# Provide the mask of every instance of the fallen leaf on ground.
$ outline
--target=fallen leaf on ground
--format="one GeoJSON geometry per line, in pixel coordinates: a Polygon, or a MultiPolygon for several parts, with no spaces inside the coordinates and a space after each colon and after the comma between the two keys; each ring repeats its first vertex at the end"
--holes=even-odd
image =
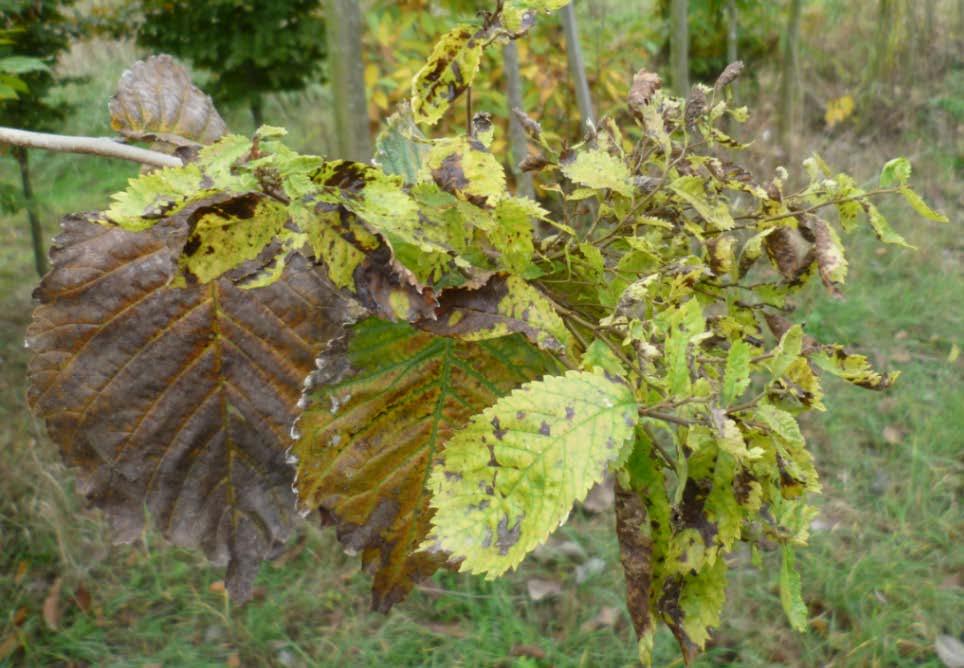
{"type": "Polygon", "coordinates": [[[588,557],[585,549],[578,543],[574,541],[568,541],[556,542],[551,540],[546,543],[542,544],[533,551],[532,555],[536,560],[541,562],[560,561],[564,559],[569,559],[580,562],[584,561],[588,557]]]}
{"type": "Polygon", "coordinates": [[[42,609],[43,618],[48,629],[57,631],[59,627],[60,617],[61,612],[59,602],[60,595],[62,584],[62,578],[58,577],[51,586],[44,601],[42,609]]]}
{"type": "Polygon", "coordinates": [[[18,637],[15,633],[11,633],[4,638],[0,643],[0,660],[3,660],[9,656],[20,647],[20,642],[18,637]]]}
{"type": "Polygon", "coordinates": [[[546,654],[544,650],[538,646],[532,645],[520,644],[512,647],[510,651],[510,655],[516,657],[526,657],[536,659],[542,659],[546,658],[546,654]]]}
{"type": "Polygon", "coordinates": [[[605,570],[606,562],[602,559],[597,557],[593,557],[576,568],[576,580],[580,585],[591,577],[600,573],[605,570]]]}
{"type": "Polygon", "coordinates": [[[615,627],[618,623],[620,619],[620,609],[615,607],[605,606],[592,619],[588,620],[581,625],[581,630],[585,632],[591,632],[599,629],[606,628],[615,627]]]}
{"type": "Polygon", "coordinates": [[[882,434],[884,439],[888,444],[897,445],[903,441],[903,434],[901,429],[892,425],[888,425],[883,430],[882,434]]]}
{"type": "Polygon", "coordinates": [[[952,636],[948,635],[939,635],[935,641],[935,650],[939,658],[947,668],[964,668],[964,643],[952,636]]]}
{"type": "Polygon", "coordinates": [[[557,597],[562,593],[562,587],[560,583],[556,581],[533,578],[526,581],[529,598],[536,603],[545,599],[557,597]]]}
{"type": "Polygon", "coordinates": [[[429,622],[421,624],[422,627],[438,635],[460,639],[468,636],[468,634],[458,623],[448,623],[429,622]]]}
{"type": "Polygon", "coordinates": [[[82,585],[78,585],[73,594],[73,599],[78,608],[85,613],[89,612],[91,608],[91,596],[88,590],[82,585]]]}
{"type": "Polygon", "coordinates": [[[29,569],[29,562],[22,560],[18,563],[16,574],[14,580],[14,584],[20,584],[26,575],[29,569]]]}

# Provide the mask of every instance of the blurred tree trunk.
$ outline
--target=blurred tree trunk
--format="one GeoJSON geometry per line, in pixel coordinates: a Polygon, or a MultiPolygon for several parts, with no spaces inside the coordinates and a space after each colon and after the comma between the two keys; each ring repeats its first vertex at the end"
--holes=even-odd
{"type": "Polygon", "coordinates": [[[572,2],[560,10],[567,46],[567,52],[570,74],[574,84],[577,102],[584,128],[588,122],[595,122],[593,107],[580,44],[576,18],[572,2]]]}
{"type": "Polygon", "coordinates": [[[38,215],[30,177],[28,154],[27,150],[21,147],[13,147],[12,152],[19,165],[22,187],[32,240],[35,268],[39,276],[43,277],[46,273],[48,268],[46,252],[44,246],[42,227],[38,215]]]}
{"type": "Polygon", "coordinates": [[[727,64],[735,62],[738,58],[738,12],[736,4],[736,0],[727,0],[726,10],[727,28],[727,39],[726,43],[727,55],[727,64]]]}
{"type": "Polygon", "coordinates": [[[671,0],[670,13],[670,67],[673,87],[676,93],[684,97],[688,94],[689,84],[689,70],[688,55],[689,47],[688,24],[688,0],[671,0]]]}
{"type": "Polygon", "coordinates": [[[336,140],[339,157],[357,161],[368,161],[373,155],[364,85],[364,68],[362,56],[362,18],[357,0],[324,0],[329,66],[335,111],[336,140]]]}
{"type": "Polygon", "coordinates": [[[514,108],[523,108],[522,82],[520,73],[518,52],[515,41],[511,41],[503,47],[504,68],[506,79],[507,97],[510,114],[509,121],[510,165],[515,178],[518,194],[527,197],[532,197],[534,193],[531,174],[520,170],[518,165],[528,154],[528,143],[525,131],[520,122],[510,111],[514,108]]]}
{"type": "Polygon", "coordinates": [[[255,129],[260,128],[263,124],[263,101],[260,95],[251,98],[249,105],[249,109],[254,123],[255,129]]]}
{"type": "Polygon", "coordinates": [[[790,0],[789,14],[784,44],[780,93],[780,107],[778,133],[781,148],[785,157],[790,155],[796,117],[799,111],[800,90],[799,71],[799,30],[802,5],[802,0],[790,0]]]}

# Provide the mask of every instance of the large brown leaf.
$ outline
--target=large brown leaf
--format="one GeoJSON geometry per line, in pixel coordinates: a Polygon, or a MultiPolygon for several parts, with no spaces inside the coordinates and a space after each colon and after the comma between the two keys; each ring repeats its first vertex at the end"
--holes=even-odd
{"type": "Polygon", "coordinates": [[[449,437],[468,422],[469,418],[518,385],[541,375],[554,363],[518,335],[471,344],[420,332],[406,325],[371,319],[354,326],[350,339],[337,342],[318,361],[319,370],[306,396],[306,410],[296,425],[301,434],[292,452],[299,458],[297,487],[301,503],[309,509],[319,508],[337,524],[339,539],[351,551],[361,553],[364,565],[374,572],[373,607],[385,612],[405,596],[417,580],[426,577],[446,562],[446,554],[416,552],[430,530],[429,494],[425,485],[429,466],[438,459],[449,437]]]}
{"type": "Polygon", "coordinates": [[[60,446],[68,462],[80,468],[80,487],[91,501],[105,510],[122,542],[136,538],[144,525],[146,507],[163,534],[179,545],[201,547],[211,560],[228,564],[227,583],[233,597],[246,600],[259,563],[286,541],[296,516],[291,483],[294,471],[285,463],[290,428],[303,381],[313,367],[316,353],[343,330],[347,308],[323,277],[304,258],[294,256],[280,281],[265,288],[242,291],[227,277],[182,289],[169,286],[190,227],[183,217],[167,219],[146,232],[136,233],[94,223],[92,215],[67,216],[52,251],[53,268],[35,293],[40,302],[26,338],[32,352],[28,402],[37,415],[45,419],[51,436],[60,446]]]}

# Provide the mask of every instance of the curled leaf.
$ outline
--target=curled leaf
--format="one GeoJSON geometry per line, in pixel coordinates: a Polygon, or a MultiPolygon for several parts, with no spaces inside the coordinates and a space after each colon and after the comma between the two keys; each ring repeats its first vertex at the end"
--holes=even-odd
{"type": "Polygon", "coordinates": [[[193,144],[211,144],[227,133],[227,127],[208,96],[194,86],[185,68],[168,55],[158,55],[139,61],[123,73],[116,92],[108,104],[112,128],[128,138],[155,140],[179,146],[193,144]]]}
{"type": "Polygon", "coordinates": [[[483,49],[483,41],[472,26],[460,26],[445,34],[437,43],[427,62],[418,72],[413,79],[411,108],[415,122],[433,125],[439,121],[452,102],[460,96],[472,83],[478,71],[483,49]]]}
{"type": "Polygon", "coordinates": [[[641,69],[634,76],[628,97],[628,104],[631,110],[637,113],[641,113],[644,107],[649,104],[655,94],[662,86],[662,81],[658,74],[641,69]]]}

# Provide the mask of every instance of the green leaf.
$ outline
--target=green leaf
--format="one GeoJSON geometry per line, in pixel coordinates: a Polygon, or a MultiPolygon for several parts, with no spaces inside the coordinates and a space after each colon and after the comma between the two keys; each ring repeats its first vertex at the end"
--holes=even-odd
{"type": "Polygon", "coordinates": [[[664,596],[660,603],[664,613],[664,617],[674,634],[687,661],[692,660],[698,648],[702,649],[709,638],[709,628],[719,626],[721,613],[725,602],[727,565],[724,559],[718,557],[713,563],[706,566],[694,575],[684,577],[681,586],[675,589],[678,599],[669,594],[664,596]]]}
{"type": "Polygon", "coordinates": [[[907,248],[914,249],[903,237],[892,229],[886,219],[876,206],[866,201],[860,202],[868,216],[869,223],[874,230],[879,240],[885,243],[893,244],[903,246],[907,248]]]}
{"type": "Polygon", "coordinates": [[[882,169],[879,180],[879,184],[881,188],[891,188],[898,185],[905,186],[911,175],[912,168],[910,163],[905,157],[898,157],[887,162],[882,169]]]}
{"type": "Polygon", "coordinates": [[[313,207],[298,203],[293,203],[288,207],[293,223],[307,236],[307,242],[317,261],[324,265],[329,277],[336,286],[356,291],[354,272],[366,258],[366,253],[373,251],[380,245],[378,239],[353,216],[348,214],[338,207],[321,203],[313,207]]]}
{"type": "Polygon", "coordinates": [[[477,412],[522,383],[559,367],[518,336],[471,344],[418,332],[409,326],[368,319],[352,328],[349,339],[331,347],[322,355],[305,397],[307,406],[296,427],[301,434],[291,450],[298,460],[297,490],[302,508],[321,508],[335,518],[340,540],[346,547],[361,554],[363,564],[373,571],[373,607],[385,611],[405,596],[419,579],[426,577],[445,563],[445,555],[416,551],[430,530],[430,494],[424,483],[433,462],[440,458],[450,438],[477,412]]]}
{"type": "Polygon", "coordinates": [[[789,444],[803,446],[805,441],[796,418],[789,413],[766,403],[761,403],[752,411],[768,429],[789,444]]]}
{"type": "Polygon", "coordinates": [[[49,68],[40,59],[26,56],[15,56],[0,57],[0,72],[12,74],[24,74],[32,72],[45,71],[49,71],[49,68]]]}
{"type": "Polygon", "coordinates": [[[432,532],[423,547],[431,551],[442,550],[461,562],[461,570],[494,577],[518,565],[527,553],[543,542],[566,519],[573,503],[584,498],[589,489],[603,478],[608,467],[616,464],[627,454],[623,444],[632,436],[638,409],[631,389],[623,379],[582,371],[569,371],[563,376],[552,376],[523,386],[476,417],[449,441],[441,462],[433,469],[429,483],[433,495],[432,505],[436,512],[432,532]]]}
{"type": "Polygon", "coordinates": [[[190,164],[183,167],[167,168],[161,169],[130,179],[125,190],[112,195],[112,203],[105,213],[107,218],[112,222],[127,230],[136,231],[148,229],[163,218],[177,212],[188,200],[214,192],[204,188],[204,176],[197,164],[190,164]]]}
{"type": "Polygon", "coordinates": [[[480,206],[494,207],[500,199],[506,195],[506,180],[504,170],[500,162],[484,146],[465,137],[455,137],[436,141],[427,155],[422,175],[426,180],[432,179],[444,190],[480,206]]]}
{"type": "Polygon", "coordinates": [[[229,199],[198,209],[190,216],[191,230],[178,263],[186,275],[202,283],[207,283],[245,262],[259,257],[266,246],[277,237],[289,235],[285,225],[288,220],[288,210],[284,205],[263,195],[254,193],[229,199]]]}
{"type": "Polygon", "coordinates": [[[622,160],[601,149],[596,148],[578,151],[573,159],[562,163],[561,168],[564,175],[575,183],[595,189],[610,189],[626,197],[631,197],[633,192],[631,176],[628,168],[622,160]]]}
{"type": "Polygon", "coordinates": [[[583,354],[580,364],[580,368],[587,371],[591,371],[599,369],[614,375],[626,376],[626,372],[621,361],[613,352],[609,346],[599,339],[594,339],[583,354]]]}
{"type": "Polygon", "coordinates": [[[899,190],[900,193],[911,207],[920,215],[926,219],[936,222],[946,223],[950,222],[947,216],[931,208],[917,193],[907,186],[903,186],[899,190]]]}
{"type": "Polygon", "coordinates": [[[407,103],[390,116],[375,141],[374,163],[386,173],[401,176],[407,184],[415,183],[429,148],[429,144],[413,120],[410,108],[407,103]]]}
{"type": "Polygon", "coordinates": [[[518,274],[523,274],[531,265],[534,248],[533,241],[533,220],[546,218],[549,213],[530,198],[506,196],[499,200],[495,210],[495,224],[486,234],[491,245],[499,254],[499,263],[503,268],[518,274]]]}
{"type": "Polygon", "coordinates": [[[703,179],[696,176],[682,176],[670,183],[668,187],[687,204],[697,211],[702,218],[716,230],[727,230],[732,228],[735,224],[726,202],[721,200],[710,201],[706,193],[703,179]]]}
{"type": "Polygon", "coordinates": [[[801,633],[807,630],[808,611],[802,597],[800,576],[795,567],[793,549],[785,544],[781,549],[781,563],[779,583],[781,604],[792,628],[801,633]]]}
{"type": "Polygon", "coordinates": [[[729,406],[743,394],[750,382],[750,361],[752,354],[751,346],[741,339],[732,342],[727,357],[721,393],[721,406],[729,406]]]}
{"type": "Polygon", "coordinates": [[[449,31],[436,43],[432,53],[426,63],[413,78],[411,106],[415,122],[433,125],[439,121],[453,101],[459,97],[472,83],[478,71],[483,49],[483,41],[472,26],[463,25],[449,31]]]}
{"type": "Polygon", "coordinates": [[[780,378],[787,370],[794,360],[799,358],[802,348],[804,334],[802,328],[799,324],[795,324],[786,330],[781,338],[779,343],[772,353],[773,357],[769,363],[769,367],[774,378],[780,378]]]}

